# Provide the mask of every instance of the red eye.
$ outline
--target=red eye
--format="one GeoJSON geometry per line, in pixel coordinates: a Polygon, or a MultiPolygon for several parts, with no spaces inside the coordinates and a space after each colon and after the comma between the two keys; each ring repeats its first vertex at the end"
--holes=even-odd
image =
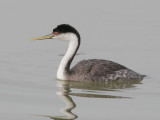
{"type": "Polygon", "coordinates": [[[59,34],[57,33],[59,32],[54,32],[55,35],[59,34]]]}

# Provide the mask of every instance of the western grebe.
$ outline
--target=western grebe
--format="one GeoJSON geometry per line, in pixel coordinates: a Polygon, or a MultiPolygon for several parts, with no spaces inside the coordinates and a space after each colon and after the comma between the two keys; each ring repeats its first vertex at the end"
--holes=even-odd
{"type": "Polygon", "coordinates": [[[62,25],[58,25],[54,30],[53,28],[53,33],[45,36],[33,39],[31,40],[38,40],[49,39],[56,38],[54,39],[64,40],[69,42],[69,46],[67,51],[63,58],[62,59],[58,69],[57,75],[57,79],[63,80],[78,81],[110,81],[115,80],[113,81],[120,80],[130,80],[143,79],[145,76],[131,70],[124,66],[114,62],[106,60],[100,59],[95,59],[83,60],[78,63],[71,69],[70,68],[71,63],[80,45],[80,39],[81,41],[80,35],[77,30],[73,27],[67,24],[60,24],[62,25]]]}

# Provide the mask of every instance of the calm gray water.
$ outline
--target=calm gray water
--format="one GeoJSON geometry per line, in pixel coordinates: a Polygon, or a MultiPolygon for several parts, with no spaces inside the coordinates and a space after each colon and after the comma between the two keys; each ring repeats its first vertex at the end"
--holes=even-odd
{"type": "Polygon", "coordinates": [[[1,16],[0,25],[0,98],[0,120],[41,120],[62,119],[95,120],[99,119],[104,120],[108,119],[113,120],[121,119],[126,120],[133,120],[137,119],[146,120],[160,120],[160,81],[159,77],[160,65],[160,57],[159,53],[160,49],[160,10],[158,1],[137,0],[127,1],[129,0],[113,1],[104,0],[95,2],[90,0],[86,1],[63,1],[47,0],[43,1],[33,0],[24,1],[18,0],[0,0],[0,12],[1,16]],[[149,75],[143,81],[131,82],[107,83],[67,82],[56,80],[56,72],[61,59],[67,48],[68,44],[63,41],[54,40],[34,41],[29,41],[29,39],[45,35],[51,33],[53,28],[62,23],[67,23],[75,26],[80,33],[82,38],[82,43],[78,52],[79,53],[74,60],[72,65],[83,59],[96,58],[101,58],[115,61],[124,65],[142,74],[149,75]]]}

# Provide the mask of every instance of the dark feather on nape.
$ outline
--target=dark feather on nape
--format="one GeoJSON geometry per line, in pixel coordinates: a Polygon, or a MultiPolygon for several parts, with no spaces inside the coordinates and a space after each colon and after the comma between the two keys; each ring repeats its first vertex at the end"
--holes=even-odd
{"type": "Polygon", "coordinates": [[[58,25],[54,30],[53,28],[53,32],[57,32],[61,34],[62,33],[72,33],[76,34],[80,41],[80,35],[76,29],[70,25],[68,24],[60,24],[62,25],[58,25]]]}

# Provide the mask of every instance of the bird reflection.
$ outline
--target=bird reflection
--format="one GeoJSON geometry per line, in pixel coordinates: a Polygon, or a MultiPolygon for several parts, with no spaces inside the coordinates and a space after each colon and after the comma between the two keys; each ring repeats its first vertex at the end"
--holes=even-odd
{"type": "Polygon", "coordinates": [[[141,81],[143,80],[124,81],[108,82],[75,82],[63,81],[57,80],[57,87],[59,88],[59,92],[58,90],[57,95],[61,97],[61,98],[66,104],[66,106],[59,110],[65,115],[63,116],[43,116],[45,117],[49,117],[50,119],[57,120],[74,120],[79,117],[76,114],[72,113],[72,111],[76,106],[76,105],[72,99],[71,96],[83,97],[94,98],[109,98],[116,99],[131,98],[129,97],[120,96],[110,95],[106,95],[107,91],[110,92],[119,91],[122,89],[131,88],[135,88],[136,86],[136,84],[141,84],[141,81]],[[79,92],[77,93],[76,94],[75,89],[83,90],[80,94],[79,92]]]}

